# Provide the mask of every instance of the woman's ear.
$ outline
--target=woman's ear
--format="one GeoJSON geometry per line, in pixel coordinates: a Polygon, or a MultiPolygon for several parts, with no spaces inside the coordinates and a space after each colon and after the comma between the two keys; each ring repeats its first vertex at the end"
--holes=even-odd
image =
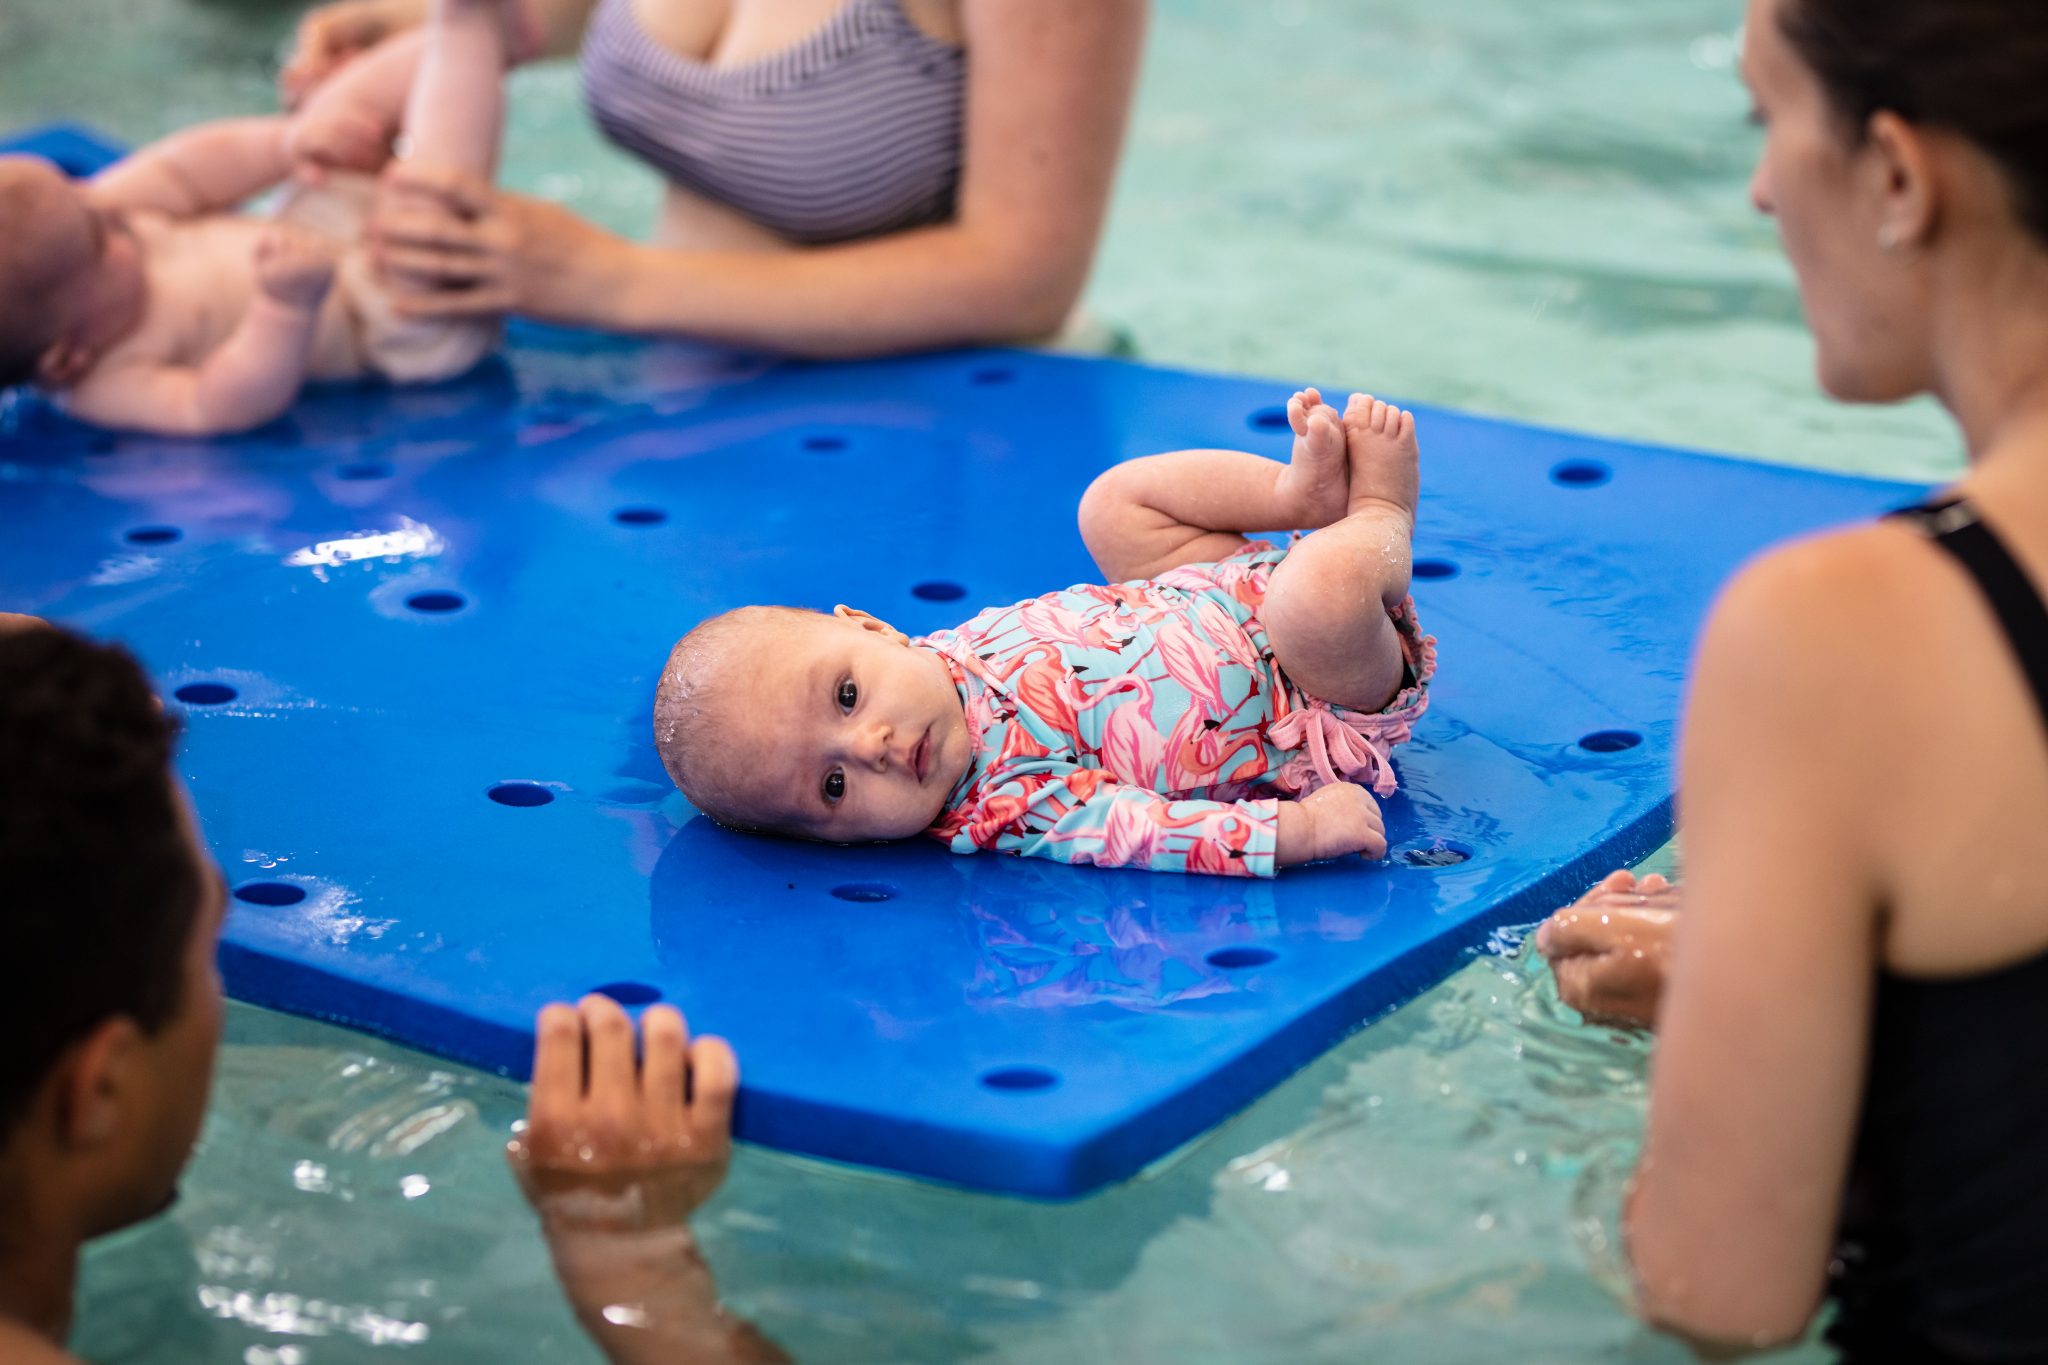
{"type": "Polygon", "coordinates": [[[1871,173],[1880,178],[1879,244],[1887,251],[1914,251],[1928,244],[1938,224],[1939,195],[1929,135],[1889,110],[1881,110],[1870,117],[1866,134],[1869,153],[1873,159],[1871,173]]]}
{"type": "Polygon", "coordinates": [[[906,634],[884,621],[864,611],[840,603],[833,610],[832,614],[835,618],[860,628],[883,636],[895,642],[907,644],[909,639],[906,634]]]}

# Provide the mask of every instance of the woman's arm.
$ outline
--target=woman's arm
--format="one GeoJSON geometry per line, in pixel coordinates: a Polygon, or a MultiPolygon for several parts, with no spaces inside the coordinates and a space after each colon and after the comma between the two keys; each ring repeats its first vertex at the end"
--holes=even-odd
{"type": "Polygon", "coordinates": [[[522,1191],[539,1214],[557,1276],[579,1320],[609,1361],[619,1365],[673,1365],[677,1362],[771,1365],[788,1359],[748,1323],[722,1313],[714,1280],[684,1220],[720,1185],[730,1160],[730,1117],[739,1074],[731,1049],[715,1037],[691,1040],[681,1015],[665,1004],[645,1012],[637,1058],[635,1026],[623,1009],[603,996],[589,996],[574,1007],[550,1004],[538,1016],[528,1122],[507,1150],[522,1191]]]}
{"type": "Polygon", "coordinates": [[[1688,877],[1671,978],[1662,1003],[1648,1132],[1624,1220],[1644,1316],[1698,1342],[1748,1350],[1797,1337],[1821,1300],[1841,1203],[1864,1076],[1881,888],[1877,841],[1900,836],[1872,808],[1897,777],[1886,771],[1885,731],[1896,722],[1877,663],[1900,644],[1899,614],[1881,609],[1883,567],[1865,531],[1783,550],[1741,574],[1717,606],[1700,648],[1684,737],[1681,800],[1688,877]]]}
{"type": "Polygon", "coordinates": [[[969,73],[962,177],[955,221],[866,241],[786,253],[704,252],[643,246],[606,233],[552,204],[494,192],[472,178],[433,176],[401,166],[393,176],[446,199],[451,213],[389,211],[376,226],[379,261],[393,276],[434,291],[412,295],[406,310],[419,317],[488,316],[511,311],[562,323],[649,334],[679,334],[812,356],[854,356],[978,342],[1035,339],[1057,331],[1081,296],[1106,211],[1142,45],[1145,0],[962,0],[969,73]]]}

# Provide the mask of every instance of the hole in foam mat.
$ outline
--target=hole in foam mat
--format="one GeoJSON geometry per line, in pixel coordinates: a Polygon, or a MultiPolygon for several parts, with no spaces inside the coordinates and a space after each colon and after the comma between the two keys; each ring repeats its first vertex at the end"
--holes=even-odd
{"type": "Polygon", "coordinates": [[[1553,482],[1565,487],[1588,488],[1607,483],[1612,477],[1612,470],[1604,463],[1588,460],[1567,460],[1553,467],[1549,475],[1553,482]]]}
{"type": "Polygon", "coordinates": [[[971,383],[982,386],[992,386],[1008,384],[1016,379],[1017,373],[1013,366],[1002,365],[992,365],[976,369],[969,375],[971,383]]]}
{"type": "Polygon", "coordinates": [[[443,590],[431,590],[413,594],[406,599],[406,605],[414,611],[427,614],[443,614],[457,611],[466,605],[466,600],[461,594],[443,590]]]}
{"type": "Polygon", "coordinates": [[[236,689],[224,683],[205,681],[186,684],[177,688],[173,694],[177,700],[193,705],[207,706],[224,704],[237,698],[238,694],[236,689]]]}
{"type": "Polygon", "coordinates": [[[891,884],[875,882],[855,882],[832,887],[830,895],[846,901],[868,903],[885,901],[894,898],[899,892],[897,887],[891,884]]]}
{"type": "Polygon", "coordinates": [[[1215,950],[1206,955],[1206,961],[1211,965],[1222,969],[1233,970],[1261,966],[1277,960],[1278,954],[1270,949],[1252,945],[1236,945],[1215,950]]]}
{"type": "Polygon", "coordinates": [[[292,883],[273,881],[258,881],[243,884],[234,888],[233,897],[247,904],[270,907],[281,907],[300,903],[306,899],[307,893],[304,888],[292,883]]]}
{"type": "Polygon", "coordinates": [[[830,434],[818,434],[805,437],[801,444],[804,451],[815,453],[834,453],[846,451],[850,444],[846,437],[830,434]]]}
{"type": "Polygon", "coordinates": [[[915,584],[911,589],[912,595],[922,600],[936,602],[947,602],[960,600],[967,595],[967,589],[959,583],[946,580],[929,580],[915,584]]]}
{"type": "Polygon", "coordinates": [[[337,478],[350,481],[371,481],[392,478],[395,472],[394,466],[387,462],[374,460],[346,463],[335,470],[337,478]]]}
{"type": "Polygon", "coordinates": [[[1057,1073],[1047,1068],[1025,1065],[998,1068],[984,1073],[979,1080],[985,1088],[1008,1092],[1026,1092],[1050,1089],[1058,1084],[1060,1079],[1057,1073]]]}
{"type": "Polygon", "coordinates": [[[488,789],[486,794],[492,801],[505,806],[519,808],[533,808],[551,803],[555,798],[554,793],[547,788],[531,782],[507,782],[497,784],[488,789]]]}
{"type": "Polygon", "coordinates": [[[1412,576],[1417,579],[1432,580],[1441,580],[1456,577],[1460,571],[1456,564],[1448,560],[1426,558],[1414,561],[1412,568],[1412,576]]]}
{"type": "Polygon", "coordinates": [[[1273,406],[1255,410],[1247,419],[1251,429],[1262,432],[1277,432],[1290,430],[1286,408],[1282,406],[1273,406]]]}
{"type": "Polygon", "coordinates": [[[1471,860],[1474,854],[1471,848],[1456,842],[1439,840],[1425,846],[1403,850],[1400,855],[1401,861],[1409,866],[1426,869],[1436,869],[1456,866],[1471,860]]]}
{"type": "Polygon", "coordinates": [[[152,525],[133,528],[125,534],[124,539],[129,543],[135,545],[163,545],[176,542],[182,538],[182,530],[172,526],[152,525]]]}
{"type": "Polygon", "coordinates": [[[1597,753],[1612,753],[1625,751],[1640,746],[1643,737],[1637,732],[1626,730],[1604,730],[1594,732],[1582,737],[1578,742],[1580,748],[1597,753]]]}
{"type": "Polygon", "coordinates": [[[651,526],[665,523],[669,515],[660,508],[644,506],[633,506],[619,509],[613,515],[614,521],[622,525],[631,526],[651,526]]]}
{"type": "Polygon", "coordinates": [[[662,999],[662,992],[654,986],[635,981],[619,981],[593,987],[589,993],[607,996],[622,1006],[637,1007],[652,1004],[662,999]]]}

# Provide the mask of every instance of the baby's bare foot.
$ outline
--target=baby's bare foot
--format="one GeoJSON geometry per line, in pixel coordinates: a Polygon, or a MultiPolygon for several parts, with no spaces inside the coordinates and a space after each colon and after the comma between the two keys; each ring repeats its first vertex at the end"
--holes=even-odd
{"type": "Polygon", "coordinates": [[[1348,513],[1354,514],[1374,506],[1391,508],[1404,516],[1412,528],[1419,494],[1419,451],[1412,413],[1363,394],[1353,394],[1343,418],[1348,456],[1348,513]]]}
{"type": "Polygon", "coordinates": [[[1280,475],[1278,488],[1289,506],[1296,508],[1295,519],[1298,529],[1316,529],[1333,523],[1346,515],[1350,477],[1342,420],[1313,387],[1296,392],[1287,404],[1288,421],[1295,435],[1289,466],[1280,475]]]}

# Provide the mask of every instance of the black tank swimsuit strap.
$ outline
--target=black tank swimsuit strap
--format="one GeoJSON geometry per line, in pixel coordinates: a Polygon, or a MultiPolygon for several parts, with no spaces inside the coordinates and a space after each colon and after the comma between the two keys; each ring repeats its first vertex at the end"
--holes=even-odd
{"type": "Polygon", "coordinates": [[[2044,723],[2048,725],[2048,608],[2026,571],[1995,533],[1980,519],[1974,506],[1962,496],[1933,500],[1891,515],[1917,523],[1933,542],[1951,554],[1974,579],[1991,606],[2028,679],[2044,723]]]}

